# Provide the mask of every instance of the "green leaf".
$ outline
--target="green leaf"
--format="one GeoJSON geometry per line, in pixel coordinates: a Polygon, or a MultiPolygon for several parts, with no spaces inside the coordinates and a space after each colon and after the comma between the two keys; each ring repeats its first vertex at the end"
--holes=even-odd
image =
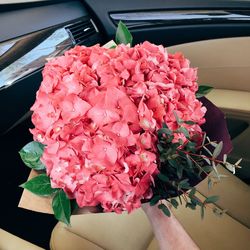
{"type": "Polygon", "coordinates": [[[196,205],[203,206],[203,203],[194,195],[192,196],[190,196],[191,203],[195,205],[196,207],[196,205]]]}
{"type": "Polygon", "coordinates": [[[45,167],[40,160],[44,150],[44,145],[38,142],[34,141],[32,141],[23,147],[19,152],[21,158],[25,165],[33,169],[37,170],[41,170],[45,169],[45,167]]]}
{"type": "Polygon", "coordinates": [[[190,121],[184,121],[182,122],[189,125],[193,125],[197,123],[196,122],[190,121]]]}
{"type": "Polygon", "coordinates": [[[201,210],[201,218],[204,219],[205,209],[205,208],[202,204],[201,208],[200,212],[201,210]]]}
{"type": "Polygon", "coordinates": [[[168,161],[171,166],[176,169],[179,167],[179,164],[177,160],[176,159],[172,159],[168,161]]]}
{"type": "Polygon", "coordinates": [[[164,150],[164,148],[160,145],[162,144],[157,144],[157,147],[159,152],[163,152],[164,150]]]}
{"type": "Polygon", "coordinates": [[[196,208],[196,204],[191,203],[187,202],[186,205],[186,207],[191,208],[193,210],[197,209],[196,208]]]}
{"type": "Polygon", "coordinates": [[[182,205],[182,200],[180,195],[178,195],[178,198],[181,205],[182,205]]]}
{"type": "Polygon", "coordinates": [[[132,41],[133,39],[132,35],[129,31],[125,24],[121,21],[118,24],[118,29],[117,27],[116,35],[115,39],[117,44],[128,44],[132,45],[132,41]]]}
{"type": "Polygon", "coordinates": [[[196,98],[199,98],[208,94],[208,93],[212,91],[213,87],[204,85],[200,85],[197,92],[196,93],[196,98]]]}
{"type": "Polygon", "coordinates": [[[164,182],[168,182],[169,180],[169,178],[163,174],[161,173],[160,172],[157,176],[160,180],[164,182]]]}
{"type": "Polygon", "coordinates": [[[172,131],[168,128],[162,128],[157,131],[158,135],[158,136],[162,136],[164,134],[168,135],[172,135],[172,131]]]}
{"type": "Polygon", "coordinates": [[[159,204],[158,207],[161,211],[162,209],[162,211],[166,216],[170,217],[171,215],[170,211],[167,206],[163,204],[159,204]]]}
{"type": "Polygon", "coordinates": [[[159,195],[157,195],[153,197],[150,201],[150,206],[153,206],[157,204],[161,198],[161,196],[159,195]]]}
{"type": "Polygon", "coordinates": [[[55,217],[60,221],[68,225],[70,224],[71,206],[70,201],[63,190],[59,190],[55,195],[52,202],[52,206],[54,213],[55,217]]]}
{"type": "Polygon", "coordinates": [[[219,200],[219,196],[209,196],[211,197],[207,197],[204,202],[206,204],[210,203],[214,203],[218,201],[219,200]]]}
{"type": "Polygon", "coordinates": [[[212,179],[209,177],[208,178],[208,189],[211,189],[213,185],[212,179]]]}
{"type": "Polygon", "coordinates": [[[101,47],[105,48],[110,49],[118,47],[117,46],[117,44],[112,40],[108,42],[101,47]]]}
{"type": "Polygon", "coordinates": [[[202,169],[207,173],[211,172],[213,169],[213,167],[209,165],[205,165],[207,166],[203,166],[202,169]]]}
{"type": "Polygon", "coordinates": [[[178,179],[181,179],[183,175],[183,169],[184,169],[183,165],[179,164],[177,166],[176,172],[178,179]]]}
{"type": "Polygon", "coordinates": [[[184,127],[182,127],[178,129],[178,133],[179,132],[184,134],[186,138],[190,138],[190,136],[188,130],[184,127]]]}
{"type": "Polygon", "coordinates": [[[179,204],[177,200],[173,199],[171,199],[170,202],[173,206],[175,208],[177,208],[179,204]]]}
{"type": "Polygon", "coordinates": [[[176,112],[174,111],[173,111],[177,124],[179,125],[183,123],[183,120],[179,118],[176,112]]]}
{"type": "Polygon", "coordinates": [[[189,193],[189,197],[193,197],[194,196],[196,192],[196,188],[194,186],[189,193]]]}
{"type": "Polygon", "coordinates": [[[190,189],[191,188],[189,182],[188,181],[190,180],[186,179],[183,179],[185,180],[180,181],[178,185],[179,188],[182,189],[190,189]]]}
{"type": "Polygon", "coordinates": [[[45,174],[41,174],[37,176],[24,183],[21,185],[20,186],[37,195],[42,196],[49,196],[56,192],[58,190],[51,187],[50,178],[45,174]]]}
{"type": "Polygon", "coordinates": [[[186,155],[187,163],[189,167],[189,168],[193,168],[193,163],[189,155],[186,155]]]}
{"type": "Polygon", "coordinates": [[[198,145],[194,142],[188,141],[188,144],[187,142],[186,147],[187,151],[195,152],[196,150],[196,146],[198,145]]]}
{"type": "Polygon", "coordinates": [[[214,158],[218,157],[222,150],[223,146],[223,142],[221,141],[222,142],[218,143],[213,152],[213,158],[214,158]]]}

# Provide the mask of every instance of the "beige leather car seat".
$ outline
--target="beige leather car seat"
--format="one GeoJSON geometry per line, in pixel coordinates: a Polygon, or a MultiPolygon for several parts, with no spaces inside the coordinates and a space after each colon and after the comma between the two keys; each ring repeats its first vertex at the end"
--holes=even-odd
{"type": "Polygon", "coordinates": [[[0,229],[0,250],[42,250],[42,248],[41,248],[14,235],[7,232],[2,229],[0,229]]]}
{"type": "MultiPolygon", "coordinates": [[[[216,206],[206,209],[205,218],[202,220],[198,209],[194,211],[183,206],[173,211],[175,215],[199,247],[203,250],[236,250],[245,250],[250,249],[249,239],[250,241],[250,218],[249,214],[250,206],[250,196],[249,187],[244,183],[224,169],[220,169],[221,174],[226,174],[228,177],[214,187],[212,191],[208,191],[207,185],[207,181],[205,180],[197,186],[201,199],[209,195],[216,194],[221,197],[216,206]],[[223,216],[219,217],[213,213],[213,209],[221,210],[222,209],[229,209],[223,216]]],[[[157,243],[155,239],[150,225],[143,211],[140,209],[129,215],[125,213],[121,215],[117,215],[113,213],[109,213],[74,215],[71,219],[71,227],[68,227],[61,223],[57,224],[52,233],[50,242],[52,250],[98,250],[102,249],[111,250],[154,250],[158,249],[157,243]]]]}

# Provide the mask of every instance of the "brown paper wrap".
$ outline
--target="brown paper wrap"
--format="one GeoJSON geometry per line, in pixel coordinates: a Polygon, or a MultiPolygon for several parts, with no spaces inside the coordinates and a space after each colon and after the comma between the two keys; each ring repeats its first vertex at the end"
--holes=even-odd
{"type": "MultiPolygon", "coordinates": [[[[21,198],[19,202],[18,207],[33,211],[50,214],[53,214],[52,205],[52,198],[50,197],[44,197],[38,196],[24,189],[21,198]]],[[[102,212],[101,210],[96,207],[85,207],[83,208],[77,209],[73,214],[75,215],[91,213],[95,213],[102,212]]],[[[28,180],[38,175],[37,171],[31,170],[28,180]]]]}
{"type": "MultiPolygon", "coordinates": [[[[52,202],[52,198],[50,197],[41,197],[34,194],[24,189],[21,198],[19,202],[18,207],[34,211],[39,212],[51,214],[53,214],[52,207],[51,208],[52,202]]],[[[28,180],[38,175],[38,173],[33,170],[31,170],[28,180]]]]}

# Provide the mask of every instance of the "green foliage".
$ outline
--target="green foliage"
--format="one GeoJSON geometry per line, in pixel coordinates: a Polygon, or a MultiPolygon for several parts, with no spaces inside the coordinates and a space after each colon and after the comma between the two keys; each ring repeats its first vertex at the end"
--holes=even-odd
{"type": "Polygon", "coordinates": [[[179,205],[178,201],[175,199],[171,199],[170,202],[173,206],[173,207],[177,209],[177,208],[179,205]]]}
{"type": "Polygon", "coordinates": [[[202,206],[200,206],[201,218],[204,219],[205,212],[205,208],[202,204],[202,206]]]}
{"type": "Polygon", "coordinates": [[[34,141],[32,141],[23,147],[19,152],[21,158],[25,165],[33,169],[37,170],[41,170],[45,169],[45,166],[41,163],[40,159],[43,153],[44,149],[44,145],[38,142],[34,141]]]}
{"type": "Polygon", "coordinates": [[[120,21],[118,25],[117,32],[116,30],[116,35],[115,39],[117,44],[128,44],[132,45],[133,38],[131,34],[128,29],[124,23],[120,21]]]}
{"type": "Polygon", "coordinates": [[[204,204],[214,203],[218,201],[219,199],[219,197],[217,196],[209,196],[211,197],[207,197],[204,202],[204,204]]]}
{"type": "Polygon", "coordinates": [[[158,207],[161,211],[162,209],[162,211],[166,216],[170,217],[171,215],[170,211],[166,205],[162,203],[163,204],[159,204],[158,207]]]}
{"type": "Polygon", "coordinates": [[[52,206],[55,217],[60,221],[68,225],[70,224],[71,206],[70,201],[67,196],[63,190],[59,190],[55,195],[52,202],[52,206]]]}
{"type": "Polygon", "coordinates": [[[214,158],[218,157],[220,154],[222,150],[223,146],[223,142],[222,141],[218,144],[217,144],[213,152],[213,156],[212,154],[213,158],[214,158]]]}
{"type": "Polygon", "coordinates": [[[169,178],[165,175],[161,173],[160,172],[157,176],[161,181],[165,182],[169,182],[169,178]]]}
{"type": "Polygon", "coordinates": [[[213,87],[204,85],[200,85],[197,92],[196,93],[196,98],[199,98],[208,94],[208,93],[212,91],[213,87]]]}
{"type": "Polygon", "coordinates": [[[37,176],[26,182],[21,185],[20,186],[37,195],[42,196],[49,196],[56,192],[58,190],[51,187],[50,178],[45,174],[41,174],[37,176]]]}
{"type": "Polygon", "coordinates": [[[157,195],[153,197],[150,201],[150,206],[153,206],[157,204],[161,198],[161,196],[159,195],[157,195]]]}
{"type": "MultiPolygon", "coordinates": [[[[177,116],[176,112],[174,112],[177,124],[176,130],[169,129],[167,125],[163,124],[161,129],[158,130],[158,142],[157,146],[160,162],[159,173],[157,176],[156,183],[153,189],[154,195],[150,202],[151,206],[156,205],[161,200],[165,200],[173,205],[176,209],[180,203],[181,205],[183,199],[186,203],[186,207],[194,210],[199,205],[202,219],[204,216],[206,204],[212,203],[216,202],[219,198],[218,196],[209,196],[203,203],[196,195],[196,190],[191,183],[197,183],[207,176],[208,182],[208,187],[211,188],[215,182],[219,181],[222,176],[219,173],[216,166],[219,164],[223,165],[232,171],[235,171],[235,168],[239,167],[241,160],[238,160],[235,164],[231,164],[226,161],[227,158],[225,154],[223,162],[217,159],[221,152],[223,147],[223,142],[219,142],[219,143],[212,141],[205,135],[201,144],[197,145],[197,140],[194,140],[190,135],[186,126],[195,124],[191,121],[184,121],[177,116]],[[183,133],[187,139],[185,143],[181,140],[173,142],[176,133],[183,133]],[[180,198],[182,194],[187,197],[184,199],[180,198]],[[172,198],[178,196],[179,202],[175,199],[172,198]],[[212,171],[213,177],[208,176],[212,171]],[[187,190],[191,190],[188,193],[187,190]]],[[[158,206],[167,216],[171,215],[165,205],[161,204],[158,206]]],[[[202,92],[209,90],[205,88],[201,88],[202,92]]]]}
{"type": "Polygon", "coordinates": [[[196,188],[194,187],[190,190],[189,195],[190,199],[191,198],[195,195],[196,191],[196,188]]]}

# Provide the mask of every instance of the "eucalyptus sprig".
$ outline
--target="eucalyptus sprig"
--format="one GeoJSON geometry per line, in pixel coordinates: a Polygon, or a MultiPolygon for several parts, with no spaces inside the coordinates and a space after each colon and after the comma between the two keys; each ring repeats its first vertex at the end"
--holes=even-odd
{"type": "MultiPolygon", "coordinates": [[[[235,173],[235,168],[240,168],[239,164],[241,159],[234,164],[227,162],[227,155],[224,155],[223,160],[218,159],[221,153],[223,146],[223,142],[219,142],[212,141],[204,133],[202,142],[201,144],[195,135],[190,135],[186,126],[196,124],[192,121],[182,121],[175,113],[175,117],[177,122],[177,129],[171,130],[165,123],[158,131],[158,142],[157,146],[159,155],[159,173],[156,179],[156,183],[153,189],[154,195],[150,202],[152,206],[156,204],[161,200],[165,200],[170,203],[173,207],[177,208],[183,201],[186,203],[186,207],[193,209],[199,206],[201,210],[201,217],[204,218],[204,210],[208,204],[217,202],[219,198],[218,196],[211,196],[202,201],[196,196],[197,191],[194,186],[202,180],[207,177],[208,183],[208,187],[211,188],[213,184],[219,182],[224,175],[220,175],[217,169],[218,165],[222,165],[234,173],[235,173]],[[176,142],[174,139],[176,134],[180,134],[181,132],[186,138],[185,142],[180,139],[176,142]],[[178,200],[171,197],[178,196],[178,200]]],[[[164,214],[169,216],[168,208],[162,203],[158,208],[162,210],[164,214]]],[[[218,215],[218,210],[214,210],[218,215]]]]}

